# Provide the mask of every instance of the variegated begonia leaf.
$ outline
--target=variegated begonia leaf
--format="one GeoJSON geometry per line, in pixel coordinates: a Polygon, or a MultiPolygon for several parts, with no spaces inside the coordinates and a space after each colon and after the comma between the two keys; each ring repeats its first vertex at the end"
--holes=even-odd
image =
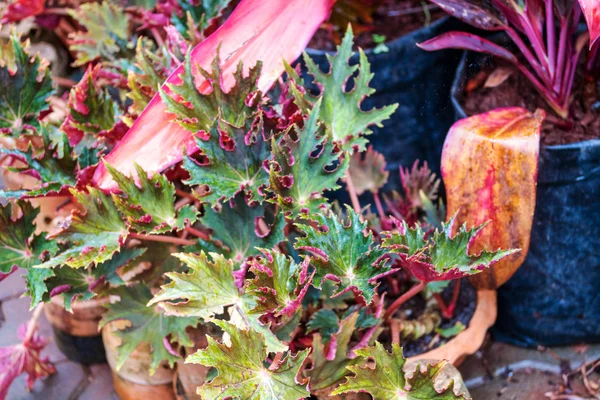
{"type": "Polygon", "coordinates": [[[250,295],[244,293],[236,284],[233,267],[234,263],[219,254],[211,253],[209,259],[203,251],[199,255],[179,253],[175,255],[189,267],[190,273],[166,273],[165,275],[171,279],[170,283],[163,285],[160,292],[155,295],[148,305],[158,304],[165,310],[168,315],[187,316],[196,316],[205,319],[211,319],[220,314],[228,307],[232,322],[242,329],[250,328],[259,332],[265,337],[266,343],[270,351],[283,351],[288,348],[277,339],[267,326],[263,325],[258,319],[261,315],[251,311],[257,307],[256,299],[250,295]]]}
{"type": "Polygon", "coordinates": [[[105,134],[115,126],[118,110],[117,106],[106,89],[101,87],[98,83],[98,79],[101,68],[100,63],[95,66],[89,66],[78,84],[71,88],[67,105],[69,110],[68,114],[60,128],[66,133],[72,146],[79,144],[83,140],[88,145],[87,147],[97,146],[98,135],[105,134]]]}
{"type": "MultiPolygon", "coordinates": [[[[353,35],[352,30],[349,26],[340,46],[337,47],[337,54],[326,56],[330,64],[330,72],[324,73],[305,52],[304,61],[309,72],[314,78],[316,84],[321,88],[322,104],[320,111],[320,119],[324,122],[327,132],[332,140],[342,146],[344,150],[351,150],[355,147],[361,151],[365,149],[367,141],[363,136],[373,133],[370,128],[373,125],[379,126],[394,113],[398,105],[394,104],[365,112],[361,110],[361,102],[375,92],[369,85],[373,75],[370,70],[370,65],[362,49],[358,50],[359,58],[358,64],[350,65],[349,61],[353,55],[353,35]],[[348,80],[356,74],[358,69],[358,74],[353,78],[354,86],[352,90],[346,92],[348,80]]],[[[293,73],[291,75],[298,79],[297,74],[293,73]]],[[[292,71],[288,67],[288,73],[292,71]]]]}
{"type": "Polygon", "coordinates": [[[310,356],[312,363],[312,367],[304,371],[304,375],[310,378],[309,387],[311,391],[321,390],[332,386],[349,374],[347,367],[357,364],[360,360],[359,358],[349,358],[351,338],[356,328],[356,324],[358,317],[358,313],[354,313],[341,321],[336,333],[332,334],[327,345],[323,343],[321,334],[313,334],[312,352],[310,356]]]}
{"type": "Polygon", "coordinates": [[[76,52],[76,58],[74,66],[81,66],[97,59],[108,61],[113,61],[131,46],[128,42],[130,38],[129,20],[123,8],[113,1],[104,1],[100,3],[92,2],[79,5],[77,8],[68,10],[71,17],[86,29],[70,33],[70,50],[76,52]]]}
{"type": "Polygon", "coordinates": [[[41,124],[37,131],[42,136],[43,150],[36,148],[29,144],[26,151],[15,149],[6,149],[0,148],[0,154],[5,154],[21,162],[19,166],[5,168],[9,171],[26,175],[39,180],[39,185],[30,189],[18,189],[7,191],[0,190],[0,199],[16,199],[31,198],[52,195],[69,195],[69,188],[84,185],[91,179],[90,169],[85,169],[89,166],[85,164],[86,160],[84,156],[74,154],[66,136],[55,127],[51,125],[41,124]]]}
{"type": "Polygon", "coordinates": [[[128,234],[128,230],[109,194],[104,193],[98,189],[87,187],[88,193],[71,189],[71,193],[79,204],[86,210],[84,214],[77,209],[72,211],[70,218],[66,221],[67,225],[61,231],[54,235],[57,240],[68,244],[67,249],[39,266],[43,268],[49,268],[64,264],[74,268],[85,267],[92,263],[97,265],[110,259],[123,245],[128,234]]]}
{"type": "Polygon", "coordinates": [[[36,227],[34,221],[39,213],[39,209],[34,209],[29,202],[19,202],[20,213],[17,219],[11,201],[5,206],[0,206],[0,273],[6,274],[11,272],[14,266],[27,270],[26,278],[27,284],[27,294],[31,297],[32,307],[40,301],[47,290],[43,283],[44,279],[53,276],[53,272],[49,270],[41,270],[34,267],[53,255],[59,250],[55,241],[46,238],[44,234],[38,235],[34,234],[36,227]]]}
{"type": "Polygon", "coordinates": [[[205,79],[203,90],[196,88],[192,64],[188,53],[184,63],[184,72],[180,75],[181,85],[168,84],[168,92],[161,89],[161,97],[168,110],[182,127],[196,134],[196,146],[202,151],[199,156],[193,157],[188,155],[184,160],[184,167],[191,176],[185,183],[191,185],[200,185],[206,188],[201,198],[213,206],[223,200],[227,201],[242,191],[249,197],[260,201],[262,197],[262,190],[268,186],[269,174],[264,165],[270,156],[269,142],[265,136],[260,105],[262,96],[258,90],[256,85],[260,72],[260,63],[249,70],[248,75],[244,77],[241,63],[234,75],[236,84],[226,92],[221,85],[221,70],[218,55],[213,61],[211,73],[198,69],[205,79]],[[203,94],[208,86],[213,90],[209,94],[203,94]]]}
{"type": "Polygon", "coordinates": [[[111,294],[118,296],[120,300],[107,306],[107,311],[100,322],[100,328],[112,321],[125,320],[130,322],[132,325],[115,333],[122,341],[121,345],[117,347],[117,370],[119,370],[135,349],[142,343],[150,345],[151,351],[150,375],[154,373],[161,363],[165,361],[172,367],[180,357],[175,354],[170,343],[176,342],[183,346],[192,346],[193,344],[185,329],[189,327],[195,327],[201,321],[195,317],[184,317],[168,316],[161,310],[155,307],[148,307],[147,303],[153,298],[150,290],[146,285],[141,284],[130,287],[124,286],[112,290],[111,294]]]}
{"type": "Polygon", "coordinates": [[[208,346],[191,355],[186,359],[186,363],[194,363],[217,368],[218,375],[211,381],[200,386],[197,393],[203,398],[210,399],[227,399],[296,400],[310,396],[305,383],[301,383],[298,377],[302,365],[309,353],[309,349],[303,350],[294,356],[288,355],[271,367],[264,366],[268,352],[263,335],[255,331],[242,329],[225,321],[214,321],[228,336],[229,345],[225,343],[218,343],[213,337],[208,337],[208,346]]]}
{"type": "Polygon", "coordinates": [[[284,212],[296,217],[303,210],[316,211],[327,202],[323,195],[325,190],[334,190],[338,188],[337,182],[344,174],[348,166],[348,156],[335,147],[324,131],[318,120],[321,104],[319,99],[304,122],[304,126],[289,130],[279,140],[274,139],[272,148],[273,158],[270,169],[270,184],[269,191],[275,194],[275,200],[284,212]]]}
{"type": "Polygon", "coordinates": [[[314,281],[315,286],[320,287],[323,280],[332,280],[338,284],[337,291],[332,295],[336,296],[351,290],[359,300],[369,304],[372,299],[378,284],[377,279],[382,276],[392,271],[387,264],[386,251],[375,244],[371,231],[365,235],[367,226],[366,222],[361,222],[359,215],[347,207],[348,221],[340,220],[334,213],[328,215],[320,214],[305,215],[309,223],[296,223],[295,226],[306,235],[298,238],[295,244],[295,248],[314,255],[311,260],[311,264],[315,266],[316,270],[314,281]]]}
{"type": "Polygon", "coordinates": [[[378,192],[387,182],[389,172],[385,170],[386,164],[384,156],[369,146],[365,152],[355,152],[350,159],[349,172],[357,195],[360,195],[367,191],[374,193],[378,192]]]}
{"type": "MultiPolygon", "coordinates": [[[[276,213],[275,207],[269,204],[258,204],[248,205],[243,196],[239,195],[223,205],[220,212],[208,207],[200,222],[213,230],[212,237],[227,246],[219,251],[232,260],[237,265],[241,265],[247,257],[259,254],[259,248],[271,249],[285,239],[283,230],[285,226],[285,219],[282,213],[276,213]]],[[[188,251],[195,251],[198,247],[203,249],[202,245],[190,247],[188,251]]]]}
{"type": "Polygon", "coordinates": [[[392,352],[388,353],[380,342],[376,342],[375,346],[356,350],[355,353],[362,357],[364,362],[371,359],[375,363],[374,367],[368,364],[363,366],[351,365],[347,367],[354,375],[350,377],[334,391],[333,396],[351,392],[362,392],[371,394],[373,399],[382,400],[404,399],[411,400],[466,400],[465,395],[455,395],[455,380],[450,380],[448,386],[438,391],[435,386],[435,381],[448,361],[440,361],[432,365],[427,364],[423,365],[417,364],[415,371],[404,371],[406,360],[399,345],[395,343],[392,344],[392,352]]]}
{"type": "Polygon", "coordinates": [[[56,369],[47,357],[43,359],[40,353],[51,340],[41,337],[37,331],[37,325],[29,337],[27,337],[28,329],[28,324],[24,323],[18,329],[18,334],[19,338],[22,342],[11,346],[0,348],[0,399],[7,399],[8,390],[13,381],[23,373],[27,374],[26,384],[28,389],[31,390],[36,380],[46,377],[55,373],[56,369]]]}
{"type": "Polygon", "coordinates": [[[151,178],[136,164],[136,168],[139,179],[139,185],[130,177],[126,177],[106,163],[107,168],[123,194],[112,194],[113,200],[120,212],[125,216],[128,226],[136,231],[151,234],[158,234],[168,232],[174,229],[183,229],[186,224],[193,224],[196,220],[198,211],[194,206],[188,205],[175,210],[175,187],[163,174],[156,174],[151,178]]]}
{"type": "Polygon", "coordinates": [[[98,265],[94,268],[71,268],[67,266],[52,269],[54,275],[46,280],[45,283],[48,289],[49,295],[45,300],[56,295],[61,295],[64,301],[64,306],[67,311],[71,311],[71,305],[73,301],[86,300],[93,298],[98,294],[105,295],[106,291],[108,285],[115,286],[119,286],[125,283],[117,272],[117,268],[126,268],[141,256],[147,250],[143,248],[126,248],[117,253],[110,259],[98,265]]]}
{"type": "Polygon", "coordinates": [[[307,324],[308,332],[318,331],[321,337],[325,342],[329,342],[332,335],[336,333],[339,329],[340,325],[340,320],[335,311],[331,309],[323,308],[314,313],[311,317],[307,324]]]}
{"type": "Polygon", "coordinates": [[[16,137],[27,127],[37,128],[39,124],[38,118],[40,113],[49,107],[48,99],[54,92],[51,76],[47,64],[37,55],[31,57],[27,52],[28,42],[22,43],[16,35],[11,35],[10,40],[11,50],[2,55],[10,56],[11,59],[0,61],[0,134],[11,134],[16,137]]]}
{"type": "Polygon", "coordinates": [[[400,222],[395,219],[396,231],[384,232],[383,247],[400,256],[402,266],[408,269],[415,278],[426,283],[434,281],[456,279],[476,274],[489,267],[500,260],[518,251],[517,249],[488,251],[484,250],[479,254],[470,254],[469,249],[474,239],[486,224],[468,229],[464,223],[454,235],[454,223],[456,214],[446,223],[442,223],[442,229],[436,228],[433,234],[428,234],[418,225],[411,229],[405,221],[400,222]]]}
{"type": "Polygon", "coordinates": [[[301,264],[297,264],[292,258],[277,251],[262,250],[262,255],[251,260],[249,269],[255,277],[248,281],[246,289],[248,293],[256,298],[257,305],[251,312],[260,314],[271,313],[277,316],[284,315],[290,318],[302,305],[302,301],[309,287],[311,279],[308,270],[310,258],[306,258],[301,264]]]}

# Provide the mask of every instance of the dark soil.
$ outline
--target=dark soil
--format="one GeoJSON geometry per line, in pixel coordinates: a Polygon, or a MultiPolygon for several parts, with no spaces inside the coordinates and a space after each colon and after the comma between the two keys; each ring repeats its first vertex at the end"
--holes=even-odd
{"type": "MultiPolygon", "coordinates": [[[[440,328],[451,328],[459,321],[467,327],[475,311],[477,303],[477,293],[475,288],[464,278],[461,283],[460,294],[454,314],[453,318],[448,320],[443,319],[440,328]]],[[[446,343],[449,339],[440,338],[431,348],[430,344],[437,334],[435,332],[424,336],[416,340],[401,340],[401,345],[403,349],[405,357],[409,357],[425,353],[438,347],[446,343]]],[[[410,310],[411,319],[416,318],[424,312],[426,302],[423,296],[417,295],[408,301],[399,309],[398,314],[410,310]]],[[[442,293],[442,297],[446,304],[450,303],[455,282],[452,282],[442,293]]],[[[390,342],[389,332],[385,331],[378,339],[383,342],[390,342]]]]}
{"type": "Polygon", "coordinates": [[[548,119],[544,124],[541,139],[542,145],[553,145],[573,143],[593,139],[600,138],[600,110],[594,111],[600,101],[596,82],[586,82],[583,75],[583,66],[581,66],[573,86],[573,101],[571,106],[572,126],[560,127],[564,123],[551,109],[526,78],[516,70],[502,83],[496,87],[488,88],[484,87],[487,78],[498,66],[509,67],[499,61],[490,61],[480,72],[468,80],[461,101],[467,115],[477,114],[501,107],[521,106],[532,111],[538,108],[545,109],[548,119]]]}
{"type": "MultiPolygon", "coordinates": [[[[428,2],[425,4],[419,0],[383,0],[372,16],[374,21],[371,24],[367,23],[358,27],[353,27],[356,36],[355,40],[355,44],[364,49],[369,49],[376,46],[372,39],[373,34],[386,35],[386,43],[411,32],[417,30],[438,19],[446,14],[436,6],[428,2]],[[429,17],[425,10],[425,6],[429,12],[429,17]]],[[[317,31],[308,45],[309,48],[331,51],[335,50],[336,42],[341,38],[339,33],[332,33],[329,29],[322,28],[317,31]]]]}

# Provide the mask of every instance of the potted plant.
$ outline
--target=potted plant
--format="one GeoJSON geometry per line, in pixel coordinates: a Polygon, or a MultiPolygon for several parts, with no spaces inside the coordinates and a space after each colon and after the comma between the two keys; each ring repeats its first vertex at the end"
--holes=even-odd
{"type": "MultiPolygon", "coordinates": [[[[416,160],[426,161],[434,171],[439,172],[439,163],[444,136],[453,121],[453,111],[448,99],[454,69],[459,59],[459,54],[452,50],[431,54],[420,51],[416,44],[448,31],[459,28],[460,22],[443,14],[437,6],[414,0],[337,0],[333,6],[331,15],[311,40],[306,51],[315,65],[305,64],[310,73],[304,77],[311,83],[310,76],[328,72],[330,67],[327,57],[333,54],[336,46],[340,44],[349,23],[355,33],[357,46],[362,48],[374,74],[372,85],[376,92],[362,102],[363,109],[379,108],[396,103],[400,104],[383,126],[374,126],[371,141],[374,148],[385,156],[390,171],[397,171],[400,165],[410,165],[416,160]]],[[[361,56],[359,48],[343,49],[352,55],[352,64],[359,64],[361,56]]],[[[391,174],[387,188],[398,189],[400,184],[397,174],[391,174]]]]}
{"type": "MultiPolygon", "coordinates": [[[[59,294],[67,302],[99,295],[108,298],[100,325],[117,392],[125,399],[160,393],[161,398],[174,398],[173,381],[189,382],[185,367],[175,373],[174,366],[184,360],[204,366],[198,392],[203,397],[247,396],[254,390],[266,398],[297,398],[363,391],[382,399],[395,393],[468,398],[464,384],[446,378],[454,363],[477,349],[495,316],[494,291],[476,291],[460,278],[476,274],[513,254],[517,250],[468,251],[482,228],[457,227],[452,216],[448,222],[437,192],[439,181],[426,166],[401,171],[403,193],[379,200],[377,216],[362,209],[357,193],[370,190],[376,199],[387,178],[381,156],[367,147],[371,124],[385,120],[387,108],[363,112],[353,95],[371,92],[368,61],[357,68],[361,92],[346,91],[343,84],[353,72],[345,50],[353,46],[350,32],[332,59],[334,74],[314,77],[323,80],[319,95],[309,95],[295,71],[283,62],[292,62],[328,12],[329,1],[283,2],[276,15],[271,3],[243,0],[220,28],[192,49],[192,42],[174,33],[150,55],[143,43],[135,48],[138,69],[125,84],[119,77],[119,63],[90,65],[70,96],[67,113],[59,127],[43,120],[36,108],[25,115],[36,125],[16,134],[14,120],[11,133],[27,145],[5,153],[28,164],[12,170],[27,173],[36,168],[37,187],[3,193],[9,204],[3,208],[2,241],[7,256],[0,272],[10,274],[14,263],[26,270],[33,306],[59,294]],[[35,234],[34,211],[27,198],[66,193],[75,206],[56,234],[35,234]],[[330,204],[323,194],[336,189],[344,178],[354,207],[339,208],[330,204]],[[152,88],[178,53],[173,42],[191,49],[156,93],[152,88]],[[126,91],[133,99],[132,108],[115,104],[105,91],[108,86],[126,91]],[[286,68],[291,78],[282,86],[278,100],[264,95],[286,68]],[[368,384],[391,368],[397,377],[376,390],[368,384]],[[281,36],[280,55],[266,52],[283,24],[291,33],[281,36]],[[259,25],[261,33],[252,42],[238,43],[259,25]],[[125,135],[115,128],[120,122],[132,125],[125,135]],[[355,130],[340,130],[348,120],[356,121],[355,130]],[[303,37],[293,50],[287,41],[303,37]],[[407,366],[400,344],[411,357],[407,366]]],[[[39,68],[25,56],[12,78],[34,66],[36,78],[39,68]]],[[[34,372],[36,364],[22,370],[3,370],[6,384],[21,372],[34,372]]],[[[29,79],[23,85],[30,92],[39,79],[29,79]]],[[[17,37],[12,42],[16,54],[23,50],[17,37]]]]}
{"type": "MultiPolygon", "coordinates": [[[[450,2],[435,0],[446,11],[481,29],[504,32],[507,37],[498,43],[463,32],[450,32],[419,45],[428,51],[443,48],[461,48],[495,56],[491,60],[466,53],[459,67],[453,88],[453,101],[459,118],[488,111],[498,107],[523,107],[532,112],[537,108],[546,110],[546,118],[541,133],[541,146],[539,152],[539,172],[527,177],[526,182],[538,183],[529,254],[523,266],[499,292],[500,315],[496,331],[498,337],[524,346],[553,345],[599,340],[600,334],[596,325],[598,303],[586,300],[595,290],[592,284],[598,277],[600,262],[591,243],[577,239],[583,234],[593,236],[598,234],[597,204],[599,179],[595,169],[599,161],[598,138],[600,119],[597,114],[599,45],[598,40],[598,2],[585,1],[565,3],[557,1],[532,1],[524,5],[511,2],[494,1],[489,8],[468,1],[450,2]],[[588,30],[580,29],[584,14],[588,30]],[[580,265],[587,265],[584,273],[580,265]]],[[[526,166],[536,162],[536,152],[525,149],[520,159],[526,166]]],[[[480,122],[489,119],[491,114],[482,114],[480,122]]],[[[508,108],[504,115],[514,114],[514,108],[508,108]]],[[[528,114],[519,110],[521,118],[528,114]]]]}

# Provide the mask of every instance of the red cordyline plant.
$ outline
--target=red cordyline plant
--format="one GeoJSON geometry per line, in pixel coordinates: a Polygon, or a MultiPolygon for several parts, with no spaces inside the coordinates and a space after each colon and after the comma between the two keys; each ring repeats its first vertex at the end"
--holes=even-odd
{"type": "MultiPolygon", "coordinates": [[[[572,0],[491,0],[491,2],[478,0],[430,0],[452,15],[477,28],[489,31],[502,31],[506,33],[521,54],[526,64],[522,62],[520,58],[507,48],[474,34],[456,31],[445,33],[418,45],[422,48],[429,51],[451,48],[465,49],[489,54],[507,61],[517,67],[527,78],[552,109],[563,119],[568,119],[573,84],[580,55],[585,46],[598,47],[596,43],[600,34],[600,3],[596,0],[579,0],[579,4],[572,0]],[[582,10],[587,22],[589,33],[578,33],[577,29],[581,19],[582,10]]],[[[590,53],[594,57],[598,57],[597,50],[590,53]]]]}

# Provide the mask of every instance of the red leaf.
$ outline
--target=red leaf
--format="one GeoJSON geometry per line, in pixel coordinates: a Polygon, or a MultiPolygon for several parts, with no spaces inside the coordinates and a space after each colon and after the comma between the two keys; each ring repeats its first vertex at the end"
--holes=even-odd
{"type": "Polygon", "coordinates": [[[430,0],[449,14],[475,27],[486,30],[501,30],[506,26],[506,22],[504,16],[498,13],[498,11],[484,2],[477,2],[462,0],[430,0]]]}
{"type": "Polygon", "coordinates": [[[442,34],[424,42],[416,44],[421,48],[427,51],[434,51],[442,49],[447,49],[451,48],[469,50],[477,52],[490,54],[506,60],[514,64],[518,64],[518,61],[514,54],[502,47],[488,40],[473,34],[463,32],[453,31],[442,34]]]}
{"type": "Polygon", "coordinates": [[[28,324],[26,323],[19,327],[18,335],[23,342],[12,346],[0,348],[0,399],[5,399],[9,388],[13,381],[20,375],[24,373],[28,373],[27,382],[27,386],[30,391],[36,380],[55,373],[55,367],[51,364],[47,358],[40,358],[40,351],[48,344],[48,340],[40,336],[37,332],[37,327],[30,337],[26,338],[28,324]]]}
{"type": "MultiPolygon", "coordinates": [[[[226,22],[208,38],[192,50],[191,58],[198,67],[209,70],[218,48],[222,60],[223,86],[227,91],[234,83],[233,73],[241,61],[246,71],[260,60],[263,64],[261,76],[258,81],[258,86],[261,91],[266,92],[284,71],[283,61],[291,62],[297,58],[305,47],[315,31],[328,16],[334,0],[242,0],[226,22]]],[[[156,95],[151,101],[122,140],[104,160],[126,175],[135,175],[134,163],[139,164],[147,173],[152,174],[173,165],[182,159],[184,150],[191,154],[196,150],[194,134],[170,121],[160,97],[156,95]]],[[[94,174],[94,183],[104,190],[114,189],[116,185],[102,163],[94,174]]],[[[179,75],[183,69],[181,65],[171,75],[165,83],[180,83],[179,75]]],[[[196,83],[200,91],[208,92],[210,88],[204,78],[197,76],[196,83]]]]}
{"type": "Polygon", "coordinates": [[[600,2],[597,0],[579,0],[580,5],[586,19],[590,35],[590,48],[600,36],[600,2]]]}
{"type": "Polygon", "coordinates": [[[9,4],[1,18],[0,23],[4,24],[11,22],[18,22],[28,17],[38,15],[42,13],[44,9],[45,0],[16,0],[9,4]]]}

